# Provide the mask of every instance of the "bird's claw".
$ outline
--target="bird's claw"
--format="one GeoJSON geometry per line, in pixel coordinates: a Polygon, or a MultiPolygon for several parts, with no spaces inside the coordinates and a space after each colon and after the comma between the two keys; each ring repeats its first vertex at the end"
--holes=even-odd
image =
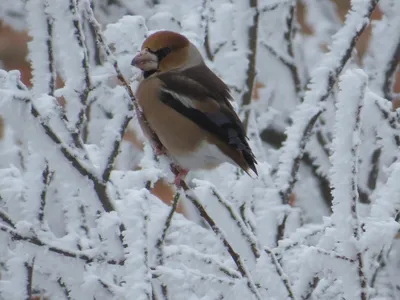
{"type": "Polygon", "coordinates": [[[167,153],[166,148],[161,145],[157,145],[154,150],[156,156],[160,156],[168,154],[167,153]]]}
{"type": "Polygon", "coordinates": [[[172,171],[175,175],[175,178],[174,183],[177,188],[179,188],[183,186],[183,183],[185,178],[189,171],[190,170],[184,169],[174,164],[170,166],[172,171]]]}

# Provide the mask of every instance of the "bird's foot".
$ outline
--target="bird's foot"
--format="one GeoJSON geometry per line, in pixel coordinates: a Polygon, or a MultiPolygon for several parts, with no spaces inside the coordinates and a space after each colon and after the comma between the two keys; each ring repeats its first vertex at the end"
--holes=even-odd
{"type": "Polygon", "coordinates": [[[172,164],[171,167],[172,172],[175,174],[175,178],[174,183],[175,184],[177,188],[179,188],[183,186],[184,180],[189,171],[190,170],[184,169],[174,164],[172,164]]]}
{"type": "Polygon", "coordinates": [[[167,153],[167,151],[165,147],[160,144],[156,146],[154,150],[156,156],[160,156],[168,154],[167,153]]]}

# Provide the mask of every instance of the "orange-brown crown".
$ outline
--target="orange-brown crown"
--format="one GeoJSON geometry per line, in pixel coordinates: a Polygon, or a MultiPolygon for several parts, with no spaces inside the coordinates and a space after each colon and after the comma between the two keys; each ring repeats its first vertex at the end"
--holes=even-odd
{"type": "Polygon", "coordinates": [[[187,38],[180,34],[175,32],[169,31],[159,31],[150,35],[144,42],[142,46],[142,51],[144,48],[148,48],[153,51],[156,51],[162,48],[167,47],[171,48],[172,51],[181,49],[189,46],[189,42],[187,38]]]}
{"type": "Polygon", "coordinates": [[[144,42],[142,46],[142,50],[148,48],[150,51],[155,52],[161,49],[165,48],[169,48],[171,51],[167,56],[160,61],[159,66],[159,72],[168,71],[172,69],[178,68],[185,64],[188,58],[189,53],[189,49],[190,43],[188,39],[182,35],[175,32],[169,31],[159,31],[149,36],[144,42]]]}

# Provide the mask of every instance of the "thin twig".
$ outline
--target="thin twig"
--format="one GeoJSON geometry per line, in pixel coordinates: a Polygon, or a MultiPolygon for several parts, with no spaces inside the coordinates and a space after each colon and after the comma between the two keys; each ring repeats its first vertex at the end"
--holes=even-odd
{"type": "Polygon", "coordinates": [[[53,33],[53,19],[51,15],[46,12],[46,8],[48,7],[48,0],[44,1],[45,7],[44,12],[46,16],[47,32],[47,38],[46,42],[48,57],[48,66],[50,78],[48,84],[48,94],[54,97],[54,93],[56,84],[56,79],[55,62],[54,58],[53,39],[54,38],[53,33]]]}
{"type": "Polygon", "coordinates": [[[277,273],[286,289],[287,292],[290,299],[295,300],[296,298],[292,289],[292,287],[289,278],[285,273],[281,265],[272,250],[268,248],[264,248],[265,253],[267,253],[270,257],[272,262],[275,267],[277,273]]]}
{"type": "Polygon", "coordinates": [[[235,221],[235,222],[241,233],[241,234],[245,239],[248,244],[251,251],[255,259],[258,259],[260,256],[260,252],[258,248],[257,241],[253,234],[252,234],[246,226],[243,221],[238,214],[226,200],[222,198],[216,190],[212,187],[210,187],[212,194],[218,201],[228,212],[233,221],[235,221]]]}
{"type": "Polygon", "coordinates": [[[285,41],[287,45],[287,52],[293,63],[288,66],[291,75],[295,88],[296,96],[300,93],[302,88],[297,66],[296,66],[295,62],[295,58],[293,48],[294,30],[295,26],[294,26],[296,19],[296,13],[297,1],[293,0],[289,6],[289,13],[286,19],[286,29],[283,36],[285,41]]]}
{"type": "Polygon", "coordinates": [[[225,266],[215,258],[211,255],[206,254],[184,245],[179,246],[175,246],[168,248],[168,255],[166,255],[166,258],[170,258],[176,256],[190,256],[190,257],[208,265],[214,266],[217,269],[223,273],[227,276],[233,279],[238,279],[243,278],[237,271],[225,266]],[[173,250],[169,249],[173,247],[173,250]]]}
{"type": "Polygon", "coordinates": [[[0,231],[4,232],[10,236],[12,240],[17,241],[24,241],[37,246],[46,248],[48,251],[59,254],[66,257],[73,258],[77,258],[82,260],[86,263],[91,263],[96,261],[100,262],[104,262],[111,265],[124,265],[124,260],[119,261],[113,260],[106,260],[100,256],[96,257],[92,257],[79,251],[73,251],[53,246],[43,241],[36,236],[25,236],[20,234],[15,230],[7,226],[0,224],[0,231]]]}
{"type": "Polygon", "coordinates": [[[61,277],[60,276],[57,280],[57,283],[62,290],[67,300],[72,300],[72,298],[70,294],[70,290],[67,287],[65,283],[61,277]]]}
{"type": "MultiPolygon", "coordinates": [[[[348,45],[343,46],[343,43],[340,44],[340,55],[336,58],[334,63],[327,74],[324,87],[322,88],[318,85],[319,92],[315,95],[312,90],[307,92],[305,97],[309,97],[309,99],[304,99],[305,102],[312,102],[313,106],[319,102],[323,102],[327,100],[330,95],[332,90],[338,79],[338,77],[350,57],[352,52],[359,37],[368,24],[368,21],[379,0],[369,0],[369,5],[365,13],[361,23],[355,30],[350,39],[348,39],[348,45]]],[[[297,180],[296,176],[298,171],[299,163],[304,152],[304,148],[310,135],[315,123],[322,112],[321,110],[316,114],[310,115],[308,120],[304,122],[304,129],[300,138],[296,137],[288,136],[287,142],[289,139],[291,143],[286,143],[282,151],[282,155],[287,155],[287,152],[295,148],[297,154],[290,158],[291,169],[290,176],[286,178],[280,193],[283,203],[288,203],[290,195],[297,180]],[[293,145],[294,142],[299,144],[297,146],[293,145]]],[[[355,26],[349,20],[341,30],[344,31],[348,30],[350,26],[355,26]],[[346,24],[351,24],[347,26],[346,24]]],[[[291,127],[296,128],[301,124],[293,123],[291,127]]],[[[339,49],[334,48],[330,52],[339,51],[339,49]]],[[[349,15],[350,17],[354,15],[358,18],[359,16],[354,13],[349,15]]],[[[309,105],[307,104],[304,109],[309,109],[309,105]]],[[[311,82],[315,81],[317,78],[312,78],[311,82]]],[[[288,160],[284,159],[285,163],[286,164],[288,160]]],[[[334,46],[339,47],[339,44],[338,44],[334,46]]]]}
{"type": "Polygon", "coordinates": [[[400,35],[399,37],[399,41],[391,59],[388,62],[388,63],[385,74],[384,75],[384,80],[382,88],[384,97],[388,100],[391,101],[393,100],[393,87],[395,80],[396,70],[400,60],[400,35]]]}
{"type": "Polygon", "coordinates": [[[186,198],[192,202],[192,203],[198,211],[200,215],[208,224],[217,236],[222,240],[223,244],[227,250],[237,267],[239,272],[243,277],[247,279],[247,285],[250,291],[258,300],[262,299],[253,280],[251,275],[247,269],[240,255],[236,252],[228,241],[225,236],[221,230],[214,221],[208,214],[204,208],[191,189],[187,185],[182,179],[181,183],[182,187],[185,193],[186,198]]]}
{"type": "Polygon", "coordinates": [[[0,211],[0,219],[5,223],[14,229],[15,229],[15,224],[5,211],[4,212],[1,208],[0,211]]]}
{"type": "Polygon", "coordinates": [[[87,119],[86,118],[86,112],[88,104],[88,100],[89,94],[92,89],[92,85],[90,77],[90,69],[89,62],[88,53],[86,45],[84,41],[85,39],[79,14],[77,5],[76,0],[70,0],[69,5],[69,9],[73,18],[72,19],[74,30],[74,35],[81,52],[82,56],[81,66],[83,71],[83,89],[79,93],[80,102],[81,106],[78,115],[77,121],[75,125],[75,129],[76,131],[72,134],[80,136],[82,132],[82,128],[86,126],[87,119]]]}
{"type": "Polygon", "coordinates": [[[33,277],[33,269],[34,261],[35,259],[33,258],[32,262],[28,263],[29,262],[25,262],[24,266],[25,266],[27,274],[27,278],[26,293],[26,300],[31,300],[32,298],[33,277]]]}
{"type": "MultiPolygon", "coordinates": [[[[247,54],[248,64],[246,76],[246,87],[241,100],[241,106],[244,107],[250,105],[253,93],[254,82],[256,77],[256,58],[257,54],[258,34],[259,17],[258,6],[258,0],[248,0],[250,8],[253,11],[252,22],[248,29],[248,56],[247,54]]],[[[244,128],[247,129],[250,114],[250,110],[246,110],[244,118],[243,123],[244,128]]]]}
{"type": "Polygon", "coordinates": [[[48,189],[50,183],[54,172],[50,172],[48,163],[46,160],[44,169],[42,173],[42,190],[40,196],[40,204],[38,214],[38,218],[39,222],[43,225],[44,218],[44,214],[48,189]]]}

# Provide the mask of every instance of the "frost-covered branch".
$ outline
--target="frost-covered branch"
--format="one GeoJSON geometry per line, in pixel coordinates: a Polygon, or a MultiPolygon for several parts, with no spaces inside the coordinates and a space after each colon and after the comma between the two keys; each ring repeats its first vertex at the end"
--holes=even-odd
{"type": "Polygon", "coordinates": [[[78,11],[77,0],[69,0],[69,9],[72,16],[72,22],[74,30],[74,36],[76,39],[77,44],[80,49],[80,56],[82,57],[81,66],[83,74],[83,86],[80,91],[77,91],[79,95],[80,105],[79,111],[75,125],[76,131],[74,134],[80,135],[82,134],[83,141],[87,141],[88,132],[88,128],[86,123],[88,122],[87,117],[89,102],[88,100],[90,91],[92,90],[92,84],[90,76],[90,69],[89,62],[88,51],[86,47],[84,35],[82,25],[78,11]]]}
{"type": "Polygon", "coordinates": [[[331,177],[333,201],[333,212],[332,219],[341,231],[340,236],[340,240],[349,238],[353,236],[355,242],[349,242],[356,257],[359,280],[359,293],[360,299],[365,300],[368,298],[368,291],[365,264],[362,251],[356,243],[361,239],[362,233],[357,209],[358,203],[358,191],[357,187],[358,169],[358,155],[361,142],[361,126],[360,117],[366,91],[367,83],[367,75],[360,70],[346,72],[341,78],[341,90],[337,105],[337,109],[335,129],[335,137],[333,141],[333,153],[331,158],[332,164],[332,173],[331,177]]]}
{"type": "Polygon", "coordinates": [[[232,258],[238,269],[240,273],[247,281],[247,285],[252,294],[257,298],[255,299],[261,299],[261,297],[251,275],[247,269],[247,268],[239,254],[235,251],[231,244],[228,241],[221,230],[214,221],[209,215],[204,208],[201,203],[191,189],[184,183],[182,186],[185,192],[186,198],[190,200],[197,210],[202,218],[204,219],[214,232],[222,241],[224,246],[232,258]]]}
{"type": "MultiPolygon", "coordinates": [[[[248,106],[251,102],[256,75],[256,58],[257,54],[258,34],[259,21],[258,0],[249,0],[249,7],[252,14],[252,22],[248,29],[248,39],[247,37],[248,45],[248,53],[247,57],[248,61],[248,65],[246,75],[245,90],[242,97],[241,102],[241,106],[244,107],[248,106]]],[[[250,112],[249,110],[246,110],[243,122],[243,127],[247,129],[250,112]]]]}
{"type": "Polygon", "coordinates": [[[293,123],[287,130],[287,139],[284,144],[279,160],[280,162],[276,179],[276,183],[280,191],[283,203],[287,203],[297,179],[297,174],[300,160],[304,152],[304,148],[312,131],[313,127],[319,116],[323,111],[323,102],[327,100],[340,74],[351,55],[351,54],[360,35],[368,24],[371,15],[378,2],[377,0],[370,0],[362,3],[353,4],[354,11],[348,14],[345,25],[335,34],[331,49],[325,56],[319,67],[314,71],[309,85],[309,89],[305,94],[303,102],[292,116],[293,123]]]}
{"type": "Polygon", "coordinates": [[[103,259],[105,258],[99,257],[92,257],[80,251],[72,251],[53,246],[45,242],[36,236],[25,236],[19,233],[15,230],[7,226],[0,224],[0,231],[4,232],[10,236],[12,240],[17,241],[23,241],[27,242],[36,246],[43,247],[47,250],[54,253],[67,257],[72,258],[76,258],[82,260],[86,263],[90,263],[95,261],[104,262],[111,265],[123,265],[125,261],[107,260],[103,259]]]}

